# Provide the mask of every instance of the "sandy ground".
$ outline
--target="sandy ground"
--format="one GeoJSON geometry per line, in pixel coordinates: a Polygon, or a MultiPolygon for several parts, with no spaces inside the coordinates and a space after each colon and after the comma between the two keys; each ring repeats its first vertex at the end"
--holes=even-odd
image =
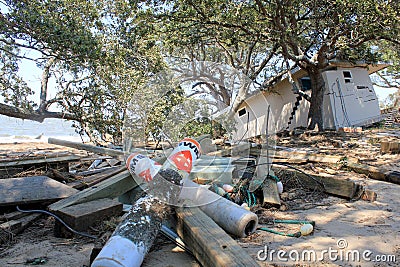
{"type": "MultiPolygon", "coordinates": [[[[351,172],[338,171],[337,175],[357,181],[378,194],[378,199],[374,202],[361,201],[349,201],[331,196],[320,199],[313,204],[310,209],[281,211],[277,209],[265,210],[262,216],[278,219],[288,219],[311,220],[316,221],[316,226],[312,235],[296,238],[277,235],[259,230],[249,237],[237,240],[242,247],[262,266],[400,266],[400,206],[398,194],[400,185],[370,179],[365,176],[351,172]],[[296,261],[302,259],[302,254],[311,255],[307,261],[296,261]],[[380,263],[379,259],[386,260],[380,263]]],[[[43,266],[89,266],[89,258],[93,245],[92,240],[85,238],[64,239],[56,238],[52,235],[53,218],[44,217],[16,237],[13,242],[0,248],[0,266],[23,266],[27,259],[39,257],[46,257],[47,263],[43,266]]],[[[142,266],[169,267],[180,267],[199,266],[195,259],[178,248],[170,242],[160,237],[146,257],[142,266]]],[[[39,151],[49,149],[56,151],[77,151],[43,143],[32,143],[20,145],[11,144],[5,145],[0,143],[0,157],[10,151],[39,151]]],[[[385,165],[385,159],[388,163],[387,169],[398,168],[398,156],[377,156],[376,164],[385,165]]],[[[277,230],[289,232],[294,232],[298,230],[297,226],[283,226],[277,230]]],[[[366,160],[372,161],[371,155],[365,154],[366,160]]]]}

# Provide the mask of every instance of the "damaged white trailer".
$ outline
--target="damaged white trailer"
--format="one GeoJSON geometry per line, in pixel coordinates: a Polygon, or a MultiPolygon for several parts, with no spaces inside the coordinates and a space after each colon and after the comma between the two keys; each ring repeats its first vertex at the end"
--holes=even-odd
{"type": "MultiPolygon", "coordinates": [[[[323,104],[323,121],[324,129],[332,129],[336,130],[342,127],[346,127],[365,126],[380,121],[381,117],[378,99],[369,76],[374,73],[388,66],[387,64],[376,64],[372,65],[362,64],[338,63],[336,62],[331,64],[322,74],[325,84],[323,104]]],[[[237,123],[237,130],[234,137],[235,140],[244,139],[260,135],[265,134],[266,121],[268,105],[270,105],[274,128],[272,132],[279,132],[285,130],[291,130],[297,127],[307,127],[307,120],[310,103],[305,98],[311,94],[311,84],[309,78],[304,70],[298,70],[293,73],[293,78],[297,81],[300,86],[300,94],[293,91],[293,87],[287,78],[280,81],[270,90],[259,92],[250,96],[241,106],[235,116],[237,123]]]]}

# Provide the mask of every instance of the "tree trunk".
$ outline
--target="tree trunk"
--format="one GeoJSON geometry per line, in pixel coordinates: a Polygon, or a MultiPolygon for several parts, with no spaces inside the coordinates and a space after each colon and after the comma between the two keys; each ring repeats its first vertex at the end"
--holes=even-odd
{"type": "Polygon", "coordinates": [[[317,127],[318,131],[323,131],[323,107],[324,85],[324,81],[321,73],[319,69],[314,67],[309,67],[307,70],[309,76],[311,80],[311,88],[312,92],[311,96],[310,107],[308,115],[308,129],[313,130],[317,127]]]}

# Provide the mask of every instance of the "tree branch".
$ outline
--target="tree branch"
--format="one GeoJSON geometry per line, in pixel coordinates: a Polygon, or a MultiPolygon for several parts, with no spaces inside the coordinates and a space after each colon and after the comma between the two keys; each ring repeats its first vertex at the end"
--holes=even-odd
{"type": "Polygon", "coordinates": [[[69,113],[57,112],[53,112],[45,111],[41,112],[37,110],[28,110],[0,103],[0,114],[5,116],[17,118],[21,119],[34,120],[32,121],[42,122],[47,118],[53,118],[71,120],[77,120],[80,118],[78,118],[74,115],[69,113]]]}

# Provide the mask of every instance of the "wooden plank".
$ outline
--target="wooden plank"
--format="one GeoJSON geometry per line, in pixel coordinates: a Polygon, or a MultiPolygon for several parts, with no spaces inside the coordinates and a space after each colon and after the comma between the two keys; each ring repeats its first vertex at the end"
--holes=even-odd
{"type": "Polygon", "coordinates": [[[0,168],[13,167],[13,168],[26,165],[48,164],[67,162],[76,161],[77,161],[81,158],[80,157],[76,155],[71,155],[67,156],[49,158],[31,159],[19,160],[3,162],[0,162],[0,168]]]}
{"type": "Polygon", "coordinates": [[[216,156],[221,157],[228,156],[247,155],[250,151],[250,143],[240,143],[242,144],[235,145],[226,149],[219,150],[212,152],[211,152],[206,155],[212,156],[216,156]]]}
{"type": "Polygon", "coordinates": [[[193,253],[197,260],[205,267],[220,267],[225,266],[234,267],[245,266],[249,267],[254,266],[260,267],[255,260],[240,247],[238,243],[221,228],[209,217],[198,208],[196,207],[185,207],[176,209],[178,219],[177,230],[178,234],[180,237],[193,253]]]}
{"type": "Polygon", "coordinates": [[[58,139],[54,138],[48,138],[48,143],[62,146],[69,147],[92,152],[102,154],[119,157],[120,156],[124,156],[124,152],[119,150],[112,149],[95,146],[81,143],[63,140],[58,139]]]}
{"type": "Polygon", "coordinates": [[[385,173],[378,168],[376,167],[364,164],[350,163],[349,162],[346,166],[355,172],[359,173],[364,174],[373,179],[384,181],[386,181],[386,178],[385,173]]]}
{"type": "Polygon", "coordinates": [[[311,189],[318,187],[319,183],[324,184],[324,192],[349,199],[356,197],[363,188],[362,186],[348,179],[343,179],[333,176],[325,176],[307,175],[303,173],[292,170],[288,168],[278,167],[274,167],[275,170],[279,170],[291,176],[295,176],[300,179],[303,185],[311,189]]]}
{"type": "Polygon", "coordinates": [[[5,221],[15,220],[23,217],[26,216],[26,213],[24,213],[17,211],[13,211],[15,212],[6,213],[2,215],[0,215],[0,221],[4,222],[5,221]]]}
{"type": "Polygon", "coordinates": [[[103,221],[113,216],[119,216],[122,212],[122,203],[118,202],[118,201],[106,198],[104,198],[83,203],[62,208],[55,213],[66,223],[75,230],[80,231],[87,231],[90,226],[94,225],[99,222],[103,221]]]}
{"type": "Polygon", "coordinates": [[[267,178],[268,172],[271,176],[276,174],[270,169],[271,165],[267,164],[265,164],[269,162],[267,157],[261,156],[260,156],[258,160],[258,164],[256,169],[257,179],[258,180],[262,180],[264,181],[262,186],[263,196],[263,205],[268,204],[276,205],[280,206],[281,204],[280,198],[276,182],[274,180],[267,178]]]}
{"type": "Polygon", "coordinates": [[[81,190],[95,185],[127,169],[124,167],[119,167],[121,166],[117,167],[111,167],[100,173],[99,173],[85,177],[81,180],[75,181],[71,183],[67,184],[70,186],[79,190],[81,190]]]}
{"type": "Polygon", "coordinates": [[[397,184],[400,184],[400,172],[396,171],[391,171],[387,173],[385,173],[385,181],[397,184]]]}
{"type": "Polygon", "coordinates": [[[29,215],[24,214],[25,216],[18,219],[7,222],[0,224],[0,243],[5,243],[3,242],[11,241],[13,237],[13,235],[20,233],[28,227],[43,214],[36,214],[38,213],[29,215]]]}
{"type": "Polygon", "coordinates": [[[386,141],[382,141],[381,144],[381,153],[400,153],[400,142],[386,141]]]}
{"type": "Polygon", "coordinates": [[[121,195],[135,187],[138,186],[128,170],[126,170],[94,186],[90,187],[75,194],[67,198],[52,204],[48,207],[52,211],[57,211],[65,207],[98,199],[105,198],[112,198],[117,197],[121,195]]]}
{"type": "MultiPolygon", "coordinates": [[[[335,164],[341,161],[345,161],[353,163],[357,163],[359,160],[356,158],[343,156],[329,155],[314,153],[310,153],[303,151],[291,151],[275,150],[270,156],[274,158],[281,159],[286,159],[294,163],[302,163],[311,162],[322,163],[335,164]]],[[[258,148],[252,148],[251,151],[252,155],[257,155],[266,156],[265,152],[258,148]]]]}
{"type": "Polygon", "coordinates": [[[33,203],[53,202],[70,196],[79,191],[77,190],[57,181],[45,176],[34,176],[30,177],[14,178],[0,180],[0,206],[15,205],[33,203]]]}

